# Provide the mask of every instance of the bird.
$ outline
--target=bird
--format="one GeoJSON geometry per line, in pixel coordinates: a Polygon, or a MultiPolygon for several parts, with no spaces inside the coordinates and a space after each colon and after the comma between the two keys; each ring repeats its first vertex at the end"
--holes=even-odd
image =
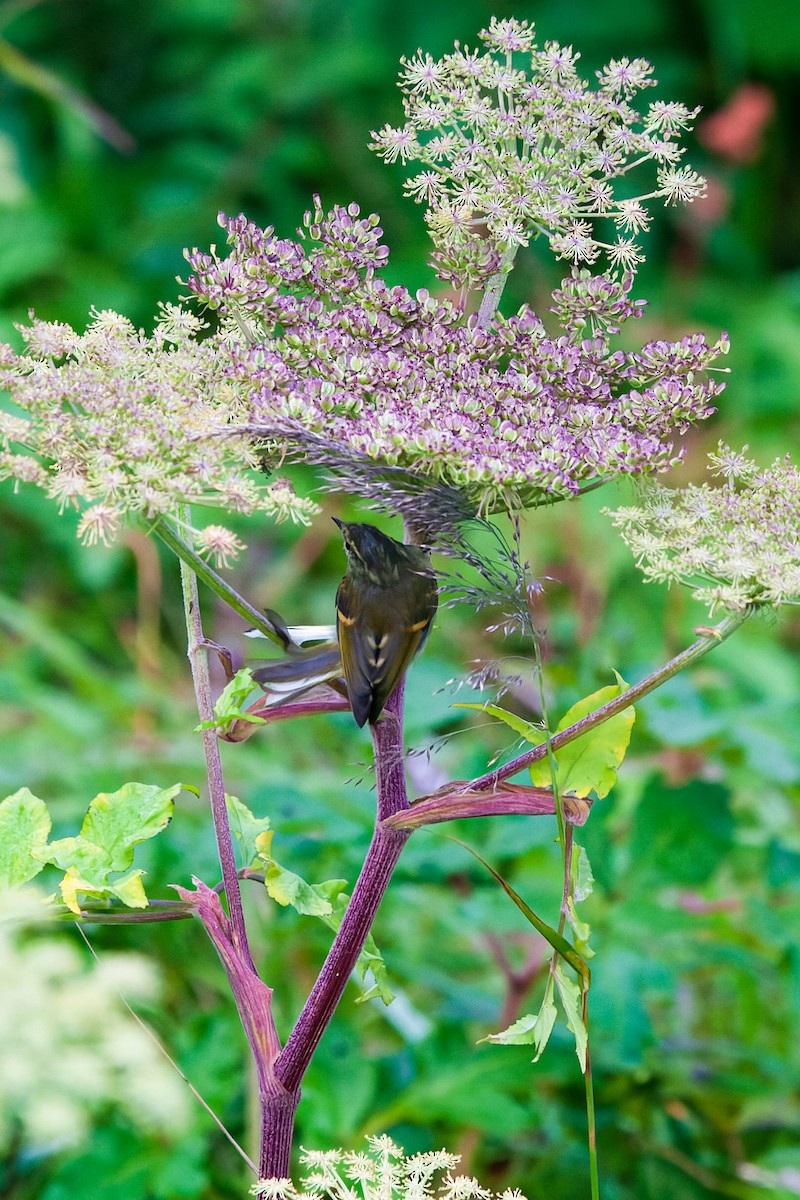
{"type": "Polygon", "coordinates": [[[337,634],[343,673],[354,718],[359,727],[377,722],[387,701],[427,639],[437,609],[438,590],[428,551],[418,546],[397,541],[371,524],[340,521],[333,517],[343,536],[347,567],[336,594],[337,634]]]}

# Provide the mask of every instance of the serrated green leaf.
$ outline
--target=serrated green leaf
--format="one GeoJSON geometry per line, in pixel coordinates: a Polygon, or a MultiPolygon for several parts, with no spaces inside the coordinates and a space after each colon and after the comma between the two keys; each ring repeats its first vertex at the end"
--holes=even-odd
{"type": "MultiPolygon", "coordinates": [[[[616,782],[617,771],[625,756],[635,718],[634,708],[629,707],[555,752],[558,769],[558,784],[561,791],[585,797],[594,791],[599,798],[605,797],[616,782]]],[[[566,729],[626,691],[629,686],[617,675],[618,683],[599,690],[581,700],[571,707],[558,724],[556,733],[566,729]]],[[[550,764],[547,759],[530,766],[531,780],[535,786],[549,786],[551,782],[550,764]]]]}
{"type": "Polygon", "coordinates": [[[236,797],[226,794],[225,799],[231,831],[239,844],[242,866],[250,867],[269,852],[268,847],[260,844],[262,836],[270,830],[270,819],[267,817],[257,818],[248,807],[236,797]]]}
{"type": "Polygon", "coordinates": [[[46,844],[51,828],[50,816],[45,803],[26,788],[22,788],[4,799],[0,804],[0,891],[18,887],[35,877],[43,868],[44,862],[33,856],[33,851],[40,849],[46,844]]]}
{"type": "Polygon", "coordinates": [[[235,722],[242,721],[257,724],[266,724],[265,719],[243,710],[243,706],[254,691],[258,690],[250,669],[245,667],[236,672],[235,676],[225,687],[215,703],[213,719],[202,722],[196,726],[194,732],[199,732],[211,728],[226,733],[235,722]]]}
{"type": "Polygon", "coordinates": [[[561,960],[557,959],[553,971],[556,986],[567,1020],[568,1025],[575,1039],[576,1052],[582,1071],[586,1070],[588,1039],[588,1032],[582,1016],[582,1000],[583,994],[581,986],[566,974],[565,966],[561,960]]]}
{"type": "Polygon", "coordinates": [[[92,800],[81,828],[80,838],[87,840],[104,851],[109,871],[126,871],[133,859],[133,846],[154,836],[167,826],[172,817],[174,809],[173,799],[182,789],[180,782],[164,790],[157,786],[131,782],[113,793],[101,793],[92,800]]]}
{"type": "Polygon", "coordinates": [[[183,789],[180,783],[164,789],[151,785],[130,782],[114,793],[101,793],[91,801],[79,835],[57,840],[30,851],[39,862],[51,864],[66,872],[59,886],[65,903],[74,912],[79,912],[78,893],[104,900],[114,895],[129,907],[146,908],[147,901],[141,879],[144,872],[137,869],[116,880],[111,877],[131,867],[135,845],[154,836],[168,825],[172,815],[174,797],[183,789]]]}
{"type": "Polygon", "coordinates": [[[492,1035],[485,1040],[498,1044],[533,1045],[535,1049],[534,1062],[538,1061],[549,1041],[557,1016],[557,1009],[553,999],[553,984],[549,981],[538,1013],[525,1015],[501,1033],[492,1035]]]}

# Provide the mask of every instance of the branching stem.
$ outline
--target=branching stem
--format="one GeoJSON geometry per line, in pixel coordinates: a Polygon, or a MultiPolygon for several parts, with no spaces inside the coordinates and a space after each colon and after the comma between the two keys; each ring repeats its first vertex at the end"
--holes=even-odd
{"type": "Polygon", "coordinates": [[[630,706],[681,671],[695,662],[731,635],[751,615],[752,609],[731,613],[714,628],[704,632],[692,645],[623,693],[568,728],[555,734],[545,742],[471,781],[469,787],[473,791],[495,788],[499,781],[510,777],[542,759],[630,706]]]}

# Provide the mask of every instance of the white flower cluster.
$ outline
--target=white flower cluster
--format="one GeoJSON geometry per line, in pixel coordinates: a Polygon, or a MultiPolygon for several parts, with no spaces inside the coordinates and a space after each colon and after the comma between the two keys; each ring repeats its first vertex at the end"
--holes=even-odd
{"type": "Polygon", "coordinates": [[[114,1108],[141,1131],[180,1132],[188,1120],[188,1090],[154,1045],[121,1004],[120,992],[133,1001],[154,999],[159,989],[152,965],[136,954],[107,954],[95,965],[84,950],[64,937],[29,937],[12,920],[26,917],[18,896],[5,896],[0,923],[0,1087],[0,1150],[7,1150],[19,1136],[26,1150],[39,1154],[53,1152],[78,1143],[89,1135],[94,1120],[114,1108]]]}
{"type": "MultiPolygon", "coordinates": [[[[0,347],[0,382],[9,392],[15,411],[0,411],[0,477],[38,484],[63,508],[70,505],[83,510],[78,532],[85,544],[110,543],[126,519],[137,516],[147,521],[174,517],[182,505],[206,506],[247,513],[262,512],[276,520],[308,522],[318,506],[297,496],[285,480],[266,481],[259,470],[260,462],[248,438],[227,436],[227,427],[246,416],[246,394],[225,377],[218,336],[206,336],[202,321],[179,306],[163,306],[152,336],[147,337],[116,312],[96,312],[83,335],[61,323],[36,321],[21,330],[28,350],[19,356],[8,346],[0,347]]],[[[197,550],[224,565],[243,545],[232,532],[216,524],[202,530],[184,529],[197,550]]]]}
{"type": "Polygon", "coordinates": [[[302,1182],[302,1188],[297,1188],[291,1180],[262,1180],[252,1188],[252,1193],[267,1200],[397,1200],[526,1200],[521,1191],[508,1189],[497,1195],[480,1185],[474,1178],[451,1174],[461,1157],[442,1150],[404,1156],[402,1150],[386,1135],[368,1138],[369,1152],[355,1152],[339,1150],[302,1152],[301,1161],[309,1169],[302,1182]]]}
{"type": "Polygon", "coordinates": [[[750,606],[772,607],[800,603],[800,473],[787,456],[762,469],[744,454],[721,444],[710,457],[712,473],[723,479],[722,485],[700,484],[672,490],[657,484],[642,485],[639,505],[619,509],[610,515],[647,579],[668,583],[677,582],[691,586],[695,597],[708,605],[711,612],[718,608],[739,611],[750,606]]]}

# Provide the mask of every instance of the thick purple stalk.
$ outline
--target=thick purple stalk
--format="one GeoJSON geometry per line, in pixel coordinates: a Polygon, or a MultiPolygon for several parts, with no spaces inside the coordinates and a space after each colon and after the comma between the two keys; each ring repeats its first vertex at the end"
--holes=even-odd
{"type": "Polygon", "coordinates": [[[301,1081],[316,1048],[336,1008],[370,931],[373,921],[410,831],[390,829],[382,824],[383,819],[408,807],[403,751],[402,729],[403,685],[401,684],[387,702],[383,717],[372,729],[377,780],[377,817],[372,839],[361,871],[340,926],[321,971],[292,1032],[275,1064],[275,1075],[285,1093],[274,1099],[268,1098],[263,1108],[261,1177],[282,1178],[288,1175],[292,1130],[301,1081]]]}

